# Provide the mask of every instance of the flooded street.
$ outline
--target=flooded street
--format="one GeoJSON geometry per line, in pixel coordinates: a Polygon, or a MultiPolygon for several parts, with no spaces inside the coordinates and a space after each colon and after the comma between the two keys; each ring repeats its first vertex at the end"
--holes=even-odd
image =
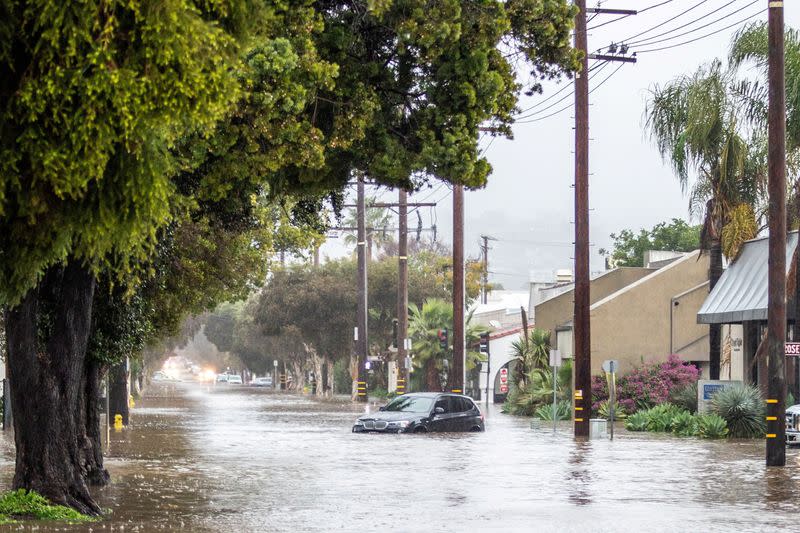
{"type": "MultiPolygon", "coordinates": [[[[485,434],[399,435],[351,434],[351,424],[363,407],[344,402],[318,402],[302,397],[232,386],[204,387],[192,384],[154,385],[133,412],[131,427],[113,434],[107,465],[113,477],[112,485],[96,492],[101,506],[114,510],[107,520],[90,526],[57,528],[71,530],[303,531],[754,531],[796,530],[800,514],[800,452],[790,449],[787,468],[765,472],[762,441],[714,442],[619,432],[615,441],[574,442],[565,424],[555,437],[549,429],[531,430],[528,419],[509,417],[493,409],[487,413],[485,434]]],[[[8,488],[13,472],[13,445],[8,434],[3,435],[2,488],[8,488]]]]}

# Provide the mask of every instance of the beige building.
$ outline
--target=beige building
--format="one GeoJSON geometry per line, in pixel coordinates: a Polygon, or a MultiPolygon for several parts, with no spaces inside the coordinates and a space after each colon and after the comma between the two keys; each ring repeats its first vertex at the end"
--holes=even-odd
{"type": "MultiPolygon", "coordinates": [[[[697,363],[700,368],[707,367],[708,357],[708,326],[697,323],[697,313],[708,294],[708,256],[696,251],[659,264],[659,268],[617,268],[593,279],[590,286],[590,302],[592,374],[600,373],[603,360],[614,359],[620,362],[620,371],[624,373],[643,362],[665,360],[670,353],[678,354],[685,360],[697,363]]],[[[536,327],[550,330],[554,345],[566,356],[572,356],[573,289],[536,305],[536,327]]]]}

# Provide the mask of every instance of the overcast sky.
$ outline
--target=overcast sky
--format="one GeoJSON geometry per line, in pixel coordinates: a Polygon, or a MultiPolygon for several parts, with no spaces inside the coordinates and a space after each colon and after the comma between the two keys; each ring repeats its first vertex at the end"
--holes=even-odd
{"type": "MultiPolygon", "coordinates": [[[[487,234],[499,239],[491,243],[490,260],[491,280],[511,289],[526,288],[530,277],[549,278],[555,269],[573,268],[573,113],[571,108],[537,122],[514,124],[514,140],[484,138],[481,143],[494,170],[485,189],[465,193],[466,255],[479,256],[479,235],[487,234]]],[[[716,57],[726,57],[732,35],[741,24],[711,36],[666,50],[639,54],[637,64],[627,64],[598,87],[620,64],[608,64],[591,78],[590,88],[598,88],[590,95],[590,177],[591,269],[601,271],[604,262],[597,250],[611,245],[609,234],[624,228],[647,228],[674,217],[688,218],[688,202],[674,176],[642,131],[642,119],[648,88],[693,70],[716,57]]],[[[590,51],[656,27],[637,39],[670,40],[639,44],[641,50],[679,44],[724,28],[766,8],[768,0],[732,0],[712,0],[674,0],[662,6],[591,30],[591,26],[613,20],[614,16],[599,16],[590,22],[589,47],[590,51]],[[697,22],[661,37],[657,35],[702,18],[697,22]],[[681,35],[711,22],[706,28],[681,35]]],[[[439,240],[452,243],[452,196],[448,188],[434,183],[433,189],[424,189],[411,197],[410,201],[439,201],[436,209],[422,209],[424,225],[437,224],[439,240]]],[[[602,7],[644,9],[664,0],[605,0],[602,7]]],[[[525,110],[560,90],[564,83],[546,84],[544,94],[522,99],[519,107],[525,110]]],[[[800,27],[800,2],[785,2],[786,26],[800,27]]],[[[332,239],[322,247],[323,256],[336,257],[350,252],[338,239],[332,239]]],[[[539,118],[566,107],[574,98],[569,98],[533,118],[539,118]]],[[[568,88],[532,111],[540,111],[571,92],[568,88]]],[[[396,193],[385,191],[377,194],[387,201],[396,201],[396,193]]],[[[410,228],[416,227],[416,214],[409,221],[410,228]]],[[[766,19],[766,11],[750,20],[766,19]]]]}

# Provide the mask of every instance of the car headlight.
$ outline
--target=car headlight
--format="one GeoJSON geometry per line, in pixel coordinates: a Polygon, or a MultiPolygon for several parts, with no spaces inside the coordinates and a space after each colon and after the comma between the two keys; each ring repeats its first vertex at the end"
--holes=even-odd
{"type": "Polygon", "coordinates": [[[354,425],[357,426],[362,426],[364,425],[362,421],[360,420],[356,420],[354,425]]]}
{"type": "Polygon", "coordinates": [[[405,428],[411,424],[411,421],[407,420],[402,420],[404,421],[392,421],[388,423],[388,427],[393,428],[405,428]]]}

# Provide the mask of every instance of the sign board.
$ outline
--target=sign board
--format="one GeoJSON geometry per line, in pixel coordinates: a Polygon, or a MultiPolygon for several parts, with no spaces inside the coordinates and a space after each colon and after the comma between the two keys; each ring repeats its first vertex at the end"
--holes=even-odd
{"type": "Polygon", "coordinates": [[[501,388],[506,385],[506,384],[508,380],[508,372],[507,368],[502,368],[500,371],[500,376],[501,388]]]}
{"type": "Polygon", "coordinates": [[[500,392],[504,394],[507,393],[508,393],[508,386],[505,384],[501,384],[500,388],[500,392]]]}
{"type": "Polygon", "coordinates": [[[698,380],[698,413],[706,413],[710,408],[711,400],[716,393],[727,388],[742,386],[742,381],[712,380],[698,380]]]}
{"type": "Polygon", "coordinates": [[[273,360],[273,366],[277,368],[278,366],[278,362],[277,360],[273,360]]]}
{"type": "Polygon", "coordinates": [[[560,350],[554,349],[549,350],[549,363],[551,367],[560,367],[562,358],[560,350]]]}
{"type": "Polygon", "coordinates": [[[785,356],[790,357],[800,357],[800,342],[785,342],[785,356]]]}
{"type": "Polygon", "coordinates": [[[604,372],[609,373],[614,373],[618,371],[619,367],[619,360],[607,360],[602,363],[602,368],[604,372]]]}

